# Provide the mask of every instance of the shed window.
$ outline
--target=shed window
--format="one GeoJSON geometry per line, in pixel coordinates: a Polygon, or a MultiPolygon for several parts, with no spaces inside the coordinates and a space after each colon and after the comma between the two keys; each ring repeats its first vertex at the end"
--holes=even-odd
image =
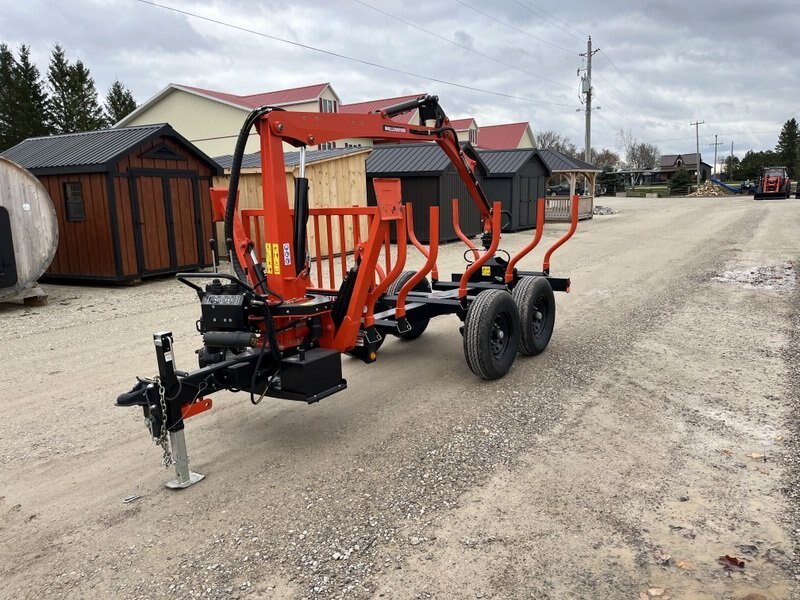
{"type": "Polygon", "coordinates": [[[65,201],[66,219],[69,222],[81,222],[85,221],[85,216],[84,201],[81,182],[68,182],[63,184],[65,201]]]}
{"type": "Polygon", "coordinates": [[[473,145],[477,145],[477,130],[475,129],[469,129],[468,140],[469,138],[469,143],[473,145]]]}

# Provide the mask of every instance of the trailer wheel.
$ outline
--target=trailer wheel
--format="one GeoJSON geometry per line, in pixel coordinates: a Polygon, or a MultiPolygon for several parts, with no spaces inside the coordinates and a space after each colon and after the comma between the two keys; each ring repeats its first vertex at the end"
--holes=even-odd
{"type": "Polygon", "coordinates": [[[507,291],[494,289],[480,292],[468,308],[465,320],[463,334],[464,352],[468,366],[476,375],[489,380],[500,378],[510,370],[517,353],[520,337],[520,319],[518,309],[511,295],[507,291]]]}
{"type": "Polygon", "coordinates": [[[512,294],[519,310],[521,325],[519,352],[525,355],[537,355],[544,351],[551,339],[555,323],[556,307],[553,290],[548,280],[543,277],[523,277],[514,288],[512,294]]]}
{"type": "MultiPolygon", "coordinates": [[[[427,316],[420,320],[410,322],[411,326],[411,330],[402,334],[396,330],[391,333],[401,339],[409,341],[420,337],[426,329],[430,320],[427,316]]],[[[389,287],[386,293],[389,295],[397,295],[405,283],[413,277],[417,273],[415,271],[403,271],[389,287]]],[[[411,290],[422,292],[430,293],[432,289],[428,279],[424,278],[411,290]]]]}

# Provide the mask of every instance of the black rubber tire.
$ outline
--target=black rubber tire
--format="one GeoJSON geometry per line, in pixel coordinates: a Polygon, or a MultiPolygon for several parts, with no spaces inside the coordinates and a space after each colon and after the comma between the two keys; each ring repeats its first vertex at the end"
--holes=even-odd
{"type": "Polygon", "coordinates": [[[521,322],[521,330],[519,352],[524,355],[537,355],[544,351],[548,345],[554,329],[556,310],[555,297],[549,281],[543,277],[524,277],[518,281],[512,292],[512,296],[518,308],[521,322]]]}
{"type": "MultiPolygon", "coordinates": [[[[425,332],[430,320],[428,316],[422,320],[414,322],[410,322],[411,330],[404,333],[394,330],[392,334],[401,339],[408,341],[418,338],[425,332]]],[[[416,271],[403,271],[389,287],[386,293],[389,295],[397,295],[400,291],[403,285],[415,275],[416,271]]],[[[429,293],[432,291],[431,285],[426,277],[411,290],[429,293]]]]}
{"type": "Polygon", "coordinates": [[[495,289],[481,291],[468,308],[464,324],[463,337],[464,352],[467,363],[472,372],[484,379],[491,380],[500,378],[510,370],[517,354],[520,337],[520,321],[518,309],[511,295],[507,291],[495,289]]]}

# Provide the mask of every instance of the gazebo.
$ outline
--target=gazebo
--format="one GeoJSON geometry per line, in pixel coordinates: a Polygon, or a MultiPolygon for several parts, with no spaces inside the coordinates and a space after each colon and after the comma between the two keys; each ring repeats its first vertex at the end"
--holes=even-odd
{"type": "Polygon", "coordinates": [[[566,178],[569,183],[569,195],[548,196],[546,200],[546,221],[569,221],[571,217],[570,206],[570,199],[576,195],[578,176],[582,175],[586,182],[582,194],[579,198],[579,220],[591,219],[593,215],[593,203],[596,178],[602,170],[584,161],[571,157],[553,150],[538,150],[540,154],[553,176],[560,175],[566,178]]]}

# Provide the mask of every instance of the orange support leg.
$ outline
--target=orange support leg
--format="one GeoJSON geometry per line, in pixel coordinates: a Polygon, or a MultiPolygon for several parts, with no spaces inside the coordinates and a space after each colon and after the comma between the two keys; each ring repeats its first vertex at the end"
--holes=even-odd
{"type": "Polygon", "coordinates": [[[548,275],[550,271],[550,259],[555,250],[565,243],[569,239],[570,239],[576,230],[578,222],[579,208],[579,197],[575,194],[572,198],[571,215],[571,224],[568,232],[553,244],[548,250],[545,255],[543,263],[543,272],[548,275]]]}
{"type": "Polygon", "coordinates": [[[511,283],[513,279],[513,272],[516,265],[520,260],[534,249],[540,241],[542,236],[545,219],[545,198],[539,198],[537,202],[537,214],[536,231],[534,237],[531,242],[512,257],[507,267],[505,275],[505,283],[511,283]]]}

